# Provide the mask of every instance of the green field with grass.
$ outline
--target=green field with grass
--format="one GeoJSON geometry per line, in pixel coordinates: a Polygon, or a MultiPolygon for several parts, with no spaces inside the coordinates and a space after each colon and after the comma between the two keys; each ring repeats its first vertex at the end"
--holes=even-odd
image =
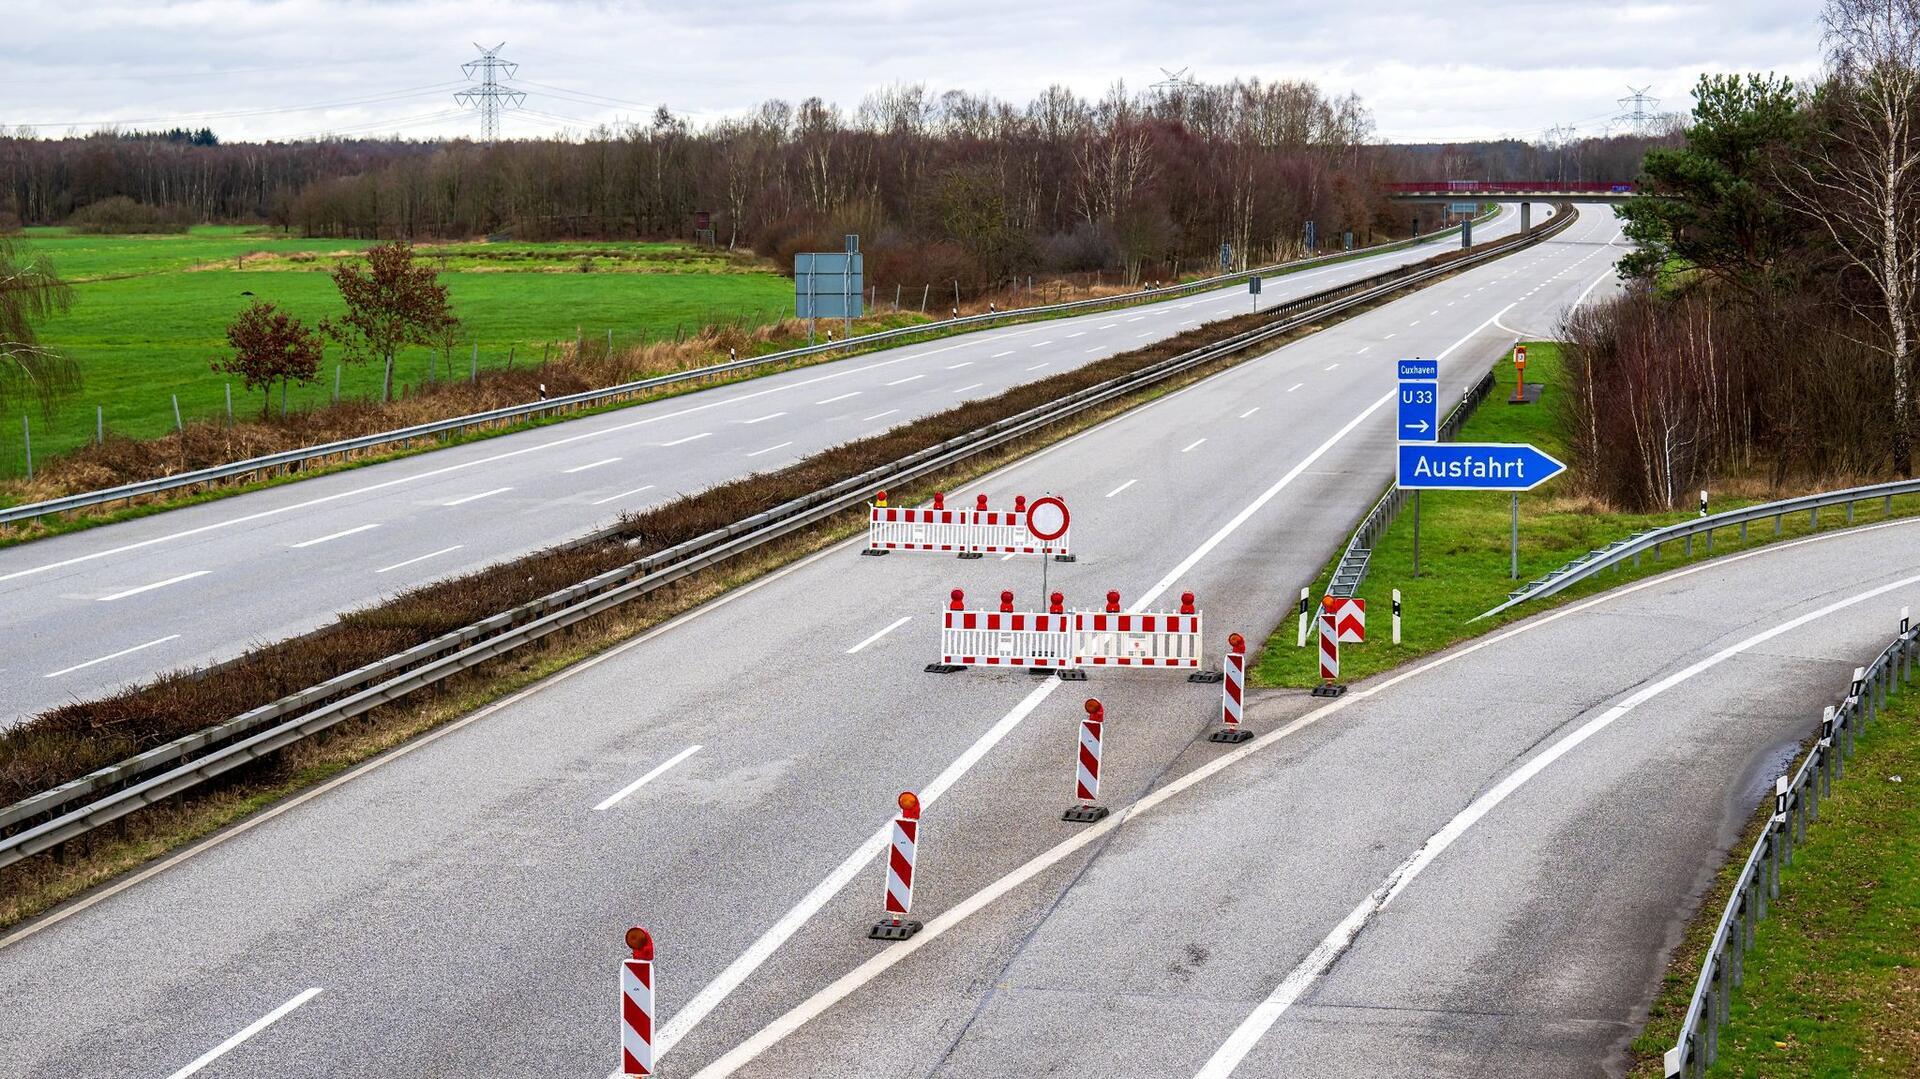
{"type": "MultiPolygon", "coordinates": [[[[76,359],[84,376],[81,391],[47,415],[34,408],[28,414],[37,459],[82,444],[94,435],[96,405],[111,430],[141,438],[162,434],[173,425],[173,393],[187,419],[223,411],[225,377],[209,367],[226,350],[225,325],[254,298],[272,302],[311,322],[342,310],[326,270],[369,242],[295,238],[240,227],[209,226],[174,235],[94,236],[57,229],[30,229],[24,237],[33,252],[46,254],[75,289],[74,307],[43,326],[44,341],[76,359]]],[[[464,374],[477,344],[482,367],[537,362],[544,346],[586,335],[604,344],[611,329],[615,347],[668,338],[713,323],[770,321],[791,309],[792,283],[759,262],[717,250],[667,243],[487,243],[420,245],[420,256],[446,268],[443,278],[461,327],[453,361],[455,374],[464,374]]],[[[0,475],[19,475],[25,468],[21,413],[17,409],[0,416],[0,475]]],[[[381,372],[369,364],[341,371],[342,393],[348,397],[377,395],[381,372]]],[[[332,394],[336,353],[331,347],[320,383],[292,391],[291,406],[322,402],[332,394]]],[[[412,349],[397,362],[396,383],[425,380],[435,350],[412,349]]],[[[260,396],[245,396],[235,383],[235,411],[260,408],[260,396]]]]}
{"type": "MultiPolygon", "coordinates": [[[[1361,679],[1540,610],[1708,555],[1705,541],[1695,541],[1691,557],[1679,544],[1665,546],[1660,561],[1645,557],[1639,566],[1605,572],[1551,597],[1485,621],[1471,621],[1504,601],[1511,590],[1614,540],[1689,517],[1691,510],[1652,514],[1613,513],[1570,495],[1565,474],[1520,497],[1519,576],[1510,576],[1511,496],[1502,493],[1429,491],[1420,496],[1419,577],[1413,575],[1414,516],[1411,499],[1372,551],[1367,576],[1358,594],[1368,607],[1367,643],[1342,646],[1341,681],[1361,679]],[[1391,592],[1403,593],[1403,640],[1397,647],[1390,638],[1391,592]]],[[[1563,462],[1567,457],[1556,395],[1562,391],[1559,348],[1551,342],[1529,342],[1527,379],[1545,387],[1539,404],[1507,405],[1515,381],[1511,362],[1496,364],[1494,390],[1462,428],[1457,442],[1531,442],[1563,462]]],[[[1252,677],[1259,686],[1307,687],[1319,683],[1317,648],[1296,646],[1296,623],[1288,618],[1256,657],[1252,677]]],[[[1775,541],[1771,526],[1754,527],[1743,546],[1735,529],[1722,530],[1714,539],[1715,554],[1775,541]]],[[[1807,516],[1799,515],[1783,523],[1781,539],[1809,533],[1807,516]]],[[[1920,512],[1920,495],[1893,499],[1895,517],[1920,512]]],[[[1859,506],[1858,521],[1880,519],[1884,508],[1877,500],[1859,506]]],[[[1715,497],[1712,510],[1732,509],[1755,500],[1715,497]]],[[[1312,588],[1315,598],[1325,594],[1333,567],[1330,562],[1312,588]]],[[[1824,523],[1832,526],[1842,514],[1833,510],[1824,523]]]]}

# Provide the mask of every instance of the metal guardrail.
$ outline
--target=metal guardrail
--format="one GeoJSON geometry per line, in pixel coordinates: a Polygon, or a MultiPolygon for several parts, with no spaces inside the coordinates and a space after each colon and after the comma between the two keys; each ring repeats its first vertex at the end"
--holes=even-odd
{"type": "MultiPolygon", "coordinates": [[[[1408,494],[1391,481],[1385,492],[1373,506],[1350,537],[1333,574],[1326,595],[1345,598],[1356,595],[1369,569],[1371,553],[1380,536],[1396,520],[1408,494]]],[[[1474,409],[1490,394],[1493,384],[1493,373],[1491,368],[1464,393],[1462,398],[1439,424],[1437,434],[1441,441],[1451,440],[1474,409]]],[[[1567,217],[1571,222],[1573,211],[1567,211],[1567,217]]]]}
{"type": "Polygon", "coordinates": [[[1755,925],[1765,917],[1770,903],[1780,895],[1781,869],[1792,861],[1795,845],[1804,839],[1808,825],[1818,817],[1820,800],[1831,792],[1833,781],[1844,774],[1846,761],[1853,755],[1856,738],[1888,703],[1889,696],[1904,689],[1913,679],[1916,654],[1920,654],[1920,631],[1903,620],[1898,636],[1865,668],[1857,668],[1842,704],[1825,709],[1814,744],[1794,775],[1776,780],[1774,812],[1743,866],[1710,943],[1675,1045],[1664,1054],[1665,1076],[1703,1076],[1717,1058],[1719,1031],[1729,1015],[1732,992],[1743,984],[1745,959],[1754,942],[1755,925]]]}
{"type": "Polygon", "coordinates": [[[1920,479],[1909,479],[1796,497],[1716,513],[1633,534],[1599,548],[1510,593],[1507,601],[1476,617],[1475,621],[1493,616],[1526,602],[1551,596],[1576,583],[1631,560],[1636,567],[1644,553],[1651,552],[1657,560],[1662,545],[1683,542],[1686,555],[1691,557],[1694,538],[1703,536],[1708,551],[1712,551],[1714,533],[1722,528],[1739,527],[1741,541],[1746,540],[1750,524],[1770,519],[1774,521],[1774,534],[1779,536],[1784,518],[1802,512],[1808,513],[1810,527],[1817,529],[1821,509],[1844,507],[1847,524],[1852,524],[1856,504],[1881,498],[1889,515],[1894,496],[1920,493],[1920,479]]]}
{"type": "Polygon", "coordinates": [[[37,854],[274,751],[750,549],[863,504],[872,490],[899,486],[1115,398],[1339,312],[1539,242],[1565,226],[1548,224],[1441,265],[1400,267],[1270,308],[1273,321],[1147,366],[970,432],[454,631],[0,809],[0,851],[0,867],[37,854]]]}
{"type": "Polygon", "coordinates": [[[474,429],[504,425],[617,402],[655,389],[852,348],[858,348],[954,328],[982,329],[1035,316],[1130,306],[1214,289],[1253,277],[1285,271],[1290,273],[1328,263],[1386,253],[1430,243],[1458,231],[1458,225],[1428,235],[1132,293],[1009,310],[899,328],[700,367],[540,401],[527,403],[276,453],[119,486],[0,509],[0,526],[103,504],[264,473],[296,471],[309,462],[348,457],[397,443],[402,449],[419,439],[443,439],[474,429]]]}

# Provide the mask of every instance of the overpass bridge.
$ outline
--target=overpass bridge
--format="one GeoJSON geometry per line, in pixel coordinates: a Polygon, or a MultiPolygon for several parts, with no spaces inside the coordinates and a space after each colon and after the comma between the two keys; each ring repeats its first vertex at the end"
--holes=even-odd
{"type": "Polygon", "coordinates": [[[1617,203],[1639,195],[1636,183],[1619,181],[1469,180],[1395,182],[1384,185],[1390,197],[1397,200],[1436,202],[1476,200],[1527,201],[1585,203],[1617,203]]]}

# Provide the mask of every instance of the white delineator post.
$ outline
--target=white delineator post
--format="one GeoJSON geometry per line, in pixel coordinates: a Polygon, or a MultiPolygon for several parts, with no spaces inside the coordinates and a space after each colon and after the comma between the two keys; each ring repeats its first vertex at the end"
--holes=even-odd
{"type": "Polygon", "coordinates": [[[1297,647],[1305,647],[1307,642],[1310,596],[1310,587],[1302,587],[1300,595],[1298,617],[1298,636],[1297,647]]]}
{"type": "Polygon", "coordinates": [[[1391,594],[1392,604],[1392,612],[1391,639],[1393,644],[1397,645],[1401,643],[1401,594],[1398,589],[1394,589],[1391,594]]]}
{"type": "Polygon", "coordinates": [[[644,928],[636,926],[626,930],[625,941],[633,954],[622,962],[621,1075],[626,1076],[650,1076],[654,1074],[655,1055],[654,1046],[655,984],[653,974],[653,940],[644,928]]]}
{"type": "Polygon", "coordinates": [[[1085,715],[1080,722],[1075,757],[1075,796],[1078,803],[1065,811],[1061,819],[1071,822],[1088,823],[1103,819],[1109,812],[1106,807],[1092,804],[1098,800],[1104,719],[1103,705],[1097,698],[1088,698],[1084,704],[1085,715]]]}
{"type": "Polygon", "coordinates": [[[1213,732],[1209,737],[1211,741],[1234,744],[1249,740],[1253,734],[1240,726],[1243,717],[1246,644],[1244,637],[1238,633],[1231,633],[1228,639],[1228,646],[1223,658],[1222,701],[1222,728],[1213,732]]]}
{"type": "Polygon", "coordinates": [[[900,811],[894,820],[887,861],[886,888],[883,903],[883,918],[869,933],[870,939],[905,940],[922,928],[922,923],[905,918],[911,909],[920,809],[920,802],[915,792],[905,791],[898,795],[900,811]]]}

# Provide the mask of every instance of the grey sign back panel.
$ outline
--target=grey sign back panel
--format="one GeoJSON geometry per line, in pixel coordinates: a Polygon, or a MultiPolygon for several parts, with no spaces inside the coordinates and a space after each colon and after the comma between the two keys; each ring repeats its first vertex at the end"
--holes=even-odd
{"type": "Polygon", "coordinates": [[[864,256],[858,253],[801,253],[795,255],[795,272],[796,318],[838,318],[859,317],[863,314],[864,256]]]}

